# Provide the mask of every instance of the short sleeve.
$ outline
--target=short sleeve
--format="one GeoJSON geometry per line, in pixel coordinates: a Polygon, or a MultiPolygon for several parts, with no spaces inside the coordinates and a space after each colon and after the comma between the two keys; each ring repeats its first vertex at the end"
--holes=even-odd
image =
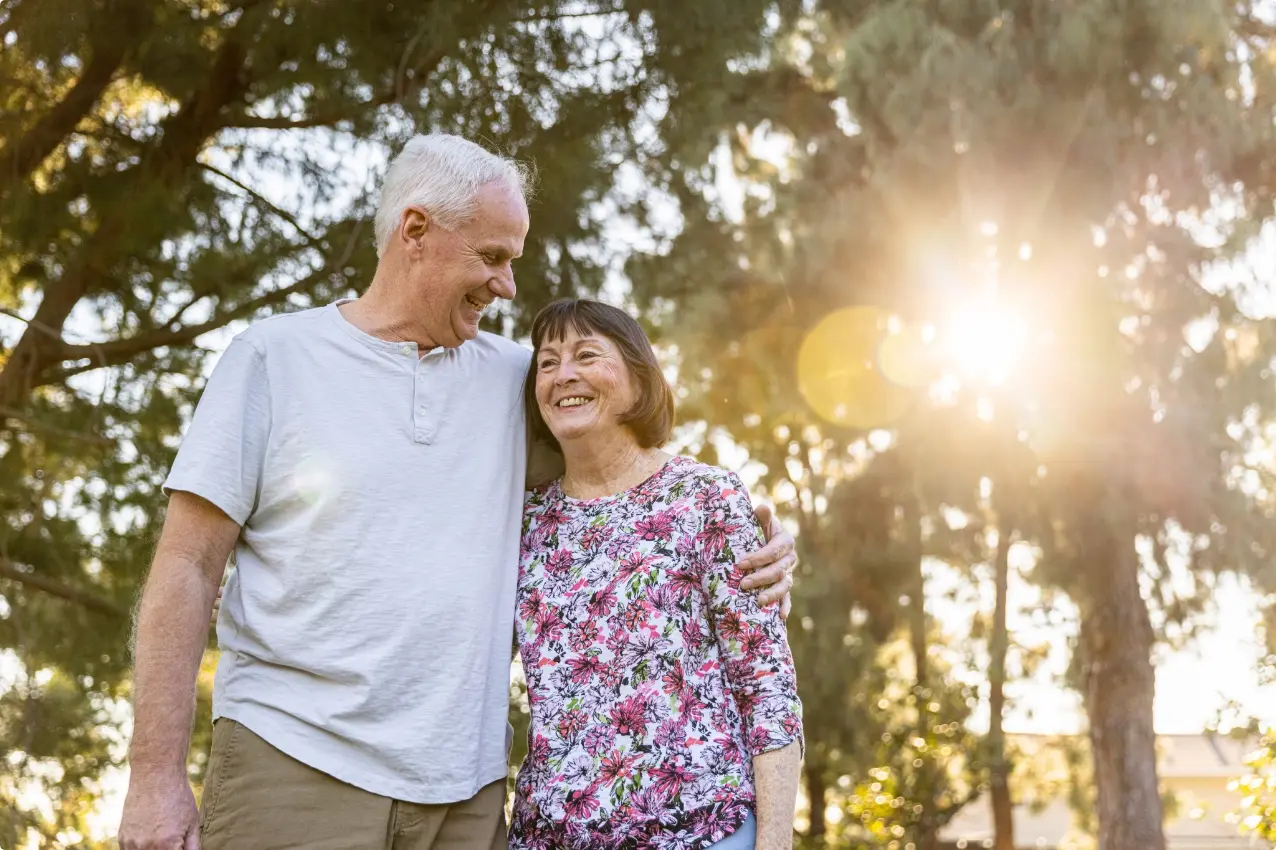
{"type": "Polygon", "coordinates": [[[736,562],[763,544],[763,537],[745,487],[735,474],[723,472],[718,478],[705,480],[696,495],[700,510],[700,530],[697,537],[697,557],[704,571],[701,580],[709,604],[714,636],[723,657],[727,680],[746,726],[748,746],[754,756],[783,747],[801,739],[801,705],[798,695],[794,664],[779,606],[760,607],[753,592],[741,589],[736,562]]]}
{"type": "Polygon", "coordinates": [[[264,357],[254,344],[240,336],[232,341],[216,365],[207,383],[163,488],[168,496],[174,491],[189,492],[210,501],[241,526],[247,522],[257,503],[271,421],[270,390],[264,357]]]}

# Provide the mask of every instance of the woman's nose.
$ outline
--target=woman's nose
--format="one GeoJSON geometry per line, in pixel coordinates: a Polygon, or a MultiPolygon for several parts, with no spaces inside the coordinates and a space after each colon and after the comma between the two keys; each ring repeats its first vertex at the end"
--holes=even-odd
{"type": "Polygon", "coordinates": [[[555,382],[560,385],[568,383],[577,378],[577,370],[575,365],[572,361],[565,360],[558,367],[555,377],[555,382]]]}

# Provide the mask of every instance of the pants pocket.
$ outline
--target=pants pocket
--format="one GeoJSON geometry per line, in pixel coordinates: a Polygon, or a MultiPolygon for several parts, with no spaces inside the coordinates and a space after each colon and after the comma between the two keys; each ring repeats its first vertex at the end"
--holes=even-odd
{"type": "Polygon", "coordinates": [[[201,834],[208,830],[216,810],[229,764],[241,727],[236,721],[222,717],[215,722],[212,738],[208,768],[206,774],[201,803],[200,828],[201,834]]]}

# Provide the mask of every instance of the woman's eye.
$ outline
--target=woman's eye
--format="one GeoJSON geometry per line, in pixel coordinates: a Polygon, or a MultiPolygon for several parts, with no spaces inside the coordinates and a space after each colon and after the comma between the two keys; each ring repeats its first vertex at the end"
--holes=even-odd
{"type": "Polygon", "coordinates": [[[558,364],[553,360],[542,360],[539,365],[539,368],[542,370],[553,367],[558,364]]]}
{"type": "Polygon", "coordinates": [[[595,359],[598,355],[594,352],[585,351],[581,353],[578,358],[583,361],[595,359]]]}

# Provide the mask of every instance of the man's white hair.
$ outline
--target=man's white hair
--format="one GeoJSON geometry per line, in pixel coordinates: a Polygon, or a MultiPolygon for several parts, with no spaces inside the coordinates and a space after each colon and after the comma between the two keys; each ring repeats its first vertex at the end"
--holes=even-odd
{"type": "Polygon", "coordinates": [[[375,234],[378,258],[386,250],[405,210],[411,206],[421,206],[440,226],[450,230],[466,223],[473,214],[479,189],[489,183],[501,181],[527,199],[532,184],[532,171],[528,166],[490,152],[481,146],[459,136],[447,134],[415,135],[391,162],[384,181],[375,218],[375,234]]]}

